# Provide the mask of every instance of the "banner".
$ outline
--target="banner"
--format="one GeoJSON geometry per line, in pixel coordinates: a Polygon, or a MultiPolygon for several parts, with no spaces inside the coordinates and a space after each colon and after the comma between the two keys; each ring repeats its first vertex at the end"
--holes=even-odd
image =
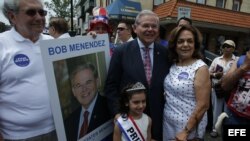
{"type": "Polygon", "coordinates": [[[103,109],[107,105],[96,105],[100,103],[106,104],[102,99],[104,83],[106,78],[107,70],[109,66],[110,57],[109,42],[108,34],[97,35],[95,39],[90,36],[80,36],[61,39],[45,40],[40,42],[42,57],[50,96],[52,109],[58,140],[63,141],[77,140],[84,141],[95,139],[102,140],[111,135],[113,128],[111,118],[107,119],[108,116],[107,109],[103,109]],[[90,78],[85,82],[84,78],[76,77],[80,81],[75,84],[75,77],[70,77],[78,66],[86,66],[86,64],[91,64],[96,70],[98,75],[98,79],[90,78]],[[83,106],[87,104],[82,104],[81,99],[87,102],[93,111],[90,111],[91,114],[89,118],[89,127],[87,135],[79,139],[79,132],[83,117],[79,117],[83,106]],[[81,94],[84,88],[85,89],[92,91],[88,96],[76,96],[81,94]],[[105,112],[106,118],[104,119],[98,115],[98,110],[105,112]],[[75,122],[67,123],[73,115],[77,115],[75,122]],[[91,99],[88,103],[86,99],[91,99]],[[88,89],[93,86],[93,89],[88,89]],[[85,99],[84,100],[84,97],[89,97],[85,99]]]}

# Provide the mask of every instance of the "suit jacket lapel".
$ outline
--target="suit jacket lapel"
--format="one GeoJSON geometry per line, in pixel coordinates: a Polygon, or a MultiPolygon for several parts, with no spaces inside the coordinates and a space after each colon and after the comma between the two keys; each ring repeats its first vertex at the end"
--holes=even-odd
{"type": "Polygon", "coordinates": [[[158,70],[161,69],[161,64],[159,63],[165,60],[159,60],[161,59],[160,54],[161,56],[159,49],[159,47],[155,44],[154,46],[154,50],[153,54],[154,54],[153,63],[153,67],[151,79],[152,82],[156,74],[157,77],[158,70]]]}
{"type": "Polygon", "coordinates": [[[97,93],[97,97],[95,105],[92,112],[91,118],[89,122],[88,132],[89,132],[95,129],[97,115],[96,115],[98,111],[96,110],[99,110],[95,107],[99,106],[99,93],[97,93]]]}
{"type": "Polygon", "coordinates": [[[136,54],[133,56],[137,57],[134,59],[135,63],[136,64],[137,64],[135,69],[133,70],[136,70],[139,78],[139,80],[143,80],[143,83],[146,84],[147,84],[146,76],[143,62],[141,55],[140,49],[137,39],[136,39],[133,44],[131,48],[133,49],[132,52],[132,53],[136,54]]]}

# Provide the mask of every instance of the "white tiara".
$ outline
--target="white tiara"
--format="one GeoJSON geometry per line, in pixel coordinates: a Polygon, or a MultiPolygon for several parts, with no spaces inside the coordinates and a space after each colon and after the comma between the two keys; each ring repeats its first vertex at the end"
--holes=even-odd
{"type": "Polygon", "coordinates": [[[132,86],[132,88],[126,90],[126,92],[128,92],[140,90],[146,90],[145,86],[140,82],[138,82],[132,86]]]}

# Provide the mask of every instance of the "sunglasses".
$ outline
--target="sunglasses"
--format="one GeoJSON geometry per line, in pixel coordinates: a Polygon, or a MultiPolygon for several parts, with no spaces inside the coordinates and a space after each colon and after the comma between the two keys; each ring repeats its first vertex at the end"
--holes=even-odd
{"type": "Polygon", "coordinates": [[[222,46],[222,49],[229,48],[234,48],[234,47],[226,44],[222,46]]]}
{"type": "Polygon", "coordinates": [[[42,9],[27,9],[29,10],[24,10],[26,15],[30,16],[31,17],[35,16],[37,13],[41,16],[42,16],[42,17],[47,15],[47,11],[42,9]]]}
{"type": "Polygon", "coordinates": [[[117,30],[118,32],[118,30],[121,31],[126,30],[126,28],[120,27],[118,27],[117,30]]]}

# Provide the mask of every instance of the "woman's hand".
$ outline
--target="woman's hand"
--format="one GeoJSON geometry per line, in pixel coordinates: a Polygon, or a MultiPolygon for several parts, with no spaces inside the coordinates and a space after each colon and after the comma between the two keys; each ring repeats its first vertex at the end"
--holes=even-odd
{"type": "Polygon", "coordinates": [[[184,130],[176,134],[175,140],[178,141],[187,141],[188,133],[184,130]]]}
{"type": "Polygon", "coordinates": [[[223,72],[216,72],[215,74],[214,72],[214,76],[216,79],[220,79],[223,75],[223,72]]]}
{"type": "Polygon", "coordinates": [[[97,37],[97,33],[94,31],[90,31],[90,33],[89,31],[87,35],[89,35],[93,37],[95,39],[97,37]]]}
{"type": "Polygon", "coordinates": [[[240,69],[244,70],[246,72],[250,70],[250,51],[248,51],[247,50],[246,55],[243,65],[242,63],[242,66],[240,66],[240,69]]]}

